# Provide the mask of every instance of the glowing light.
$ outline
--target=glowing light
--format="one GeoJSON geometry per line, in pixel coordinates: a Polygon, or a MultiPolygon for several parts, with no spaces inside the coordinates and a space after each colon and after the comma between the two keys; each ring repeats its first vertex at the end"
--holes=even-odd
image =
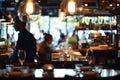
{"type": "Polygon", "coordinates": [[[76,2],[74,0],[70,0],[69,2],[68,0],[68,11],[70,14],[74,14],[76,11],[76,2]]]}
{"type": "Polygon", "coordinates": [[[80,8],[79,6],[79,11],[83,11],[83,6],[81,6],[80,8]]]}
{"type": "Polygon", "coordinates": [[[33,1],[32,0],[28,0],[26,4],[26,13],[28,14],[32,14],[34,11],[33,1]]]}
{"type": "Polygon", "coordinates": [[[65,12],[60,12],[59,18],[60,17],[65,17],[65,12]]]}
{"type": "Polygon", "coordinates": [[[89,5],[87,4],[83,4],[87,7],[89,5]]]}
{"type": "Polygon", "coordinates": [[[54,68],[52,66],[48,66],[48,70],[52,70],[54,68]]]}

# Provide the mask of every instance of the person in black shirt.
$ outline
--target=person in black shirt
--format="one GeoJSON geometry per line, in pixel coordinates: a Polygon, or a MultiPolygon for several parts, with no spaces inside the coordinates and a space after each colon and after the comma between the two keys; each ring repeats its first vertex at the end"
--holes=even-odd
{"type": "Polygon", "coordinates": [[[25,62],[34,62],[34,58],[36,55],[36,40],[33,35],[34,34],[32,34],[25,28],[27,21],[27,17],[25,16],[23,16],[23,20],[22,22],[18,16],[13,19],[15,20],[14,27],[16,31],[19,31],[18,38],[17,42],[16,47],[12,56],[12,59],[11,60],[16,62],[17,60],[18,62],[18,53],[17,55],[18,51],[19,50],[25,50],[26,52],[26,57],[25,62]]]}

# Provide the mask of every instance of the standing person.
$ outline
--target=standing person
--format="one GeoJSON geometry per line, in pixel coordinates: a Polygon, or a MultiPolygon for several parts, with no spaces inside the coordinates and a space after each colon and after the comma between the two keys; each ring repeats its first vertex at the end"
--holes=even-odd
{"type": "Polygon", "coordinates": [[[52,52],[56,52],[56,50],[54,50],[51,46],[53,38],[51,34],[44,33],[44,40],[40,43],[39,44],[38,48],[39,46],[38,51],[39,61],[43,62],[47,62],[51,61],[51,54],[52,52]]]}
{"type": "Polygon", "coordinates": [[[18,38],[16,45],[16,47],[12,56],[12,61],[16,61],[14,62],[18,61],[18,50],[22,49],[21,50],[23,49],[24,50],[26,51],[26,57],[25,62],[34,62],[34,58],[36,55],[36,40],[32,34],[28,31],[27,31],[25,27],[26,27],[27,19],[27,17],[25,16],[23,16],[23,21],[20,20],[18,16],[14,18],[16,19],[15,20],[14,27],[16,31],[19,31],[18,38]]]}

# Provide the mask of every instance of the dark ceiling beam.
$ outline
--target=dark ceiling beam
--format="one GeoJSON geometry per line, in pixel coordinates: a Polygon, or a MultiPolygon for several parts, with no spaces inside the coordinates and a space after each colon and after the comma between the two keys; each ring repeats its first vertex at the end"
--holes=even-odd
{"type": "Polygon", "coordinates": [[[82,0],[82,2],[96,2],[98,0],[82,0]]]}

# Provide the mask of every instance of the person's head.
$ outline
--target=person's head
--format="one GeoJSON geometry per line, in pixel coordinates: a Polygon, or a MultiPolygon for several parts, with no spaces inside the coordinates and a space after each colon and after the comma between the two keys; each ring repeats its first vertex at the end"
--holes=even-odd
{"type": "Polygon", "coordinates": [[[26,20],[27,16],[26,18],[24,17],[23,16],[23,20],[20,20],[19,16],[15,16],[14,19],[14,27],[16,31],[22,31],[20,30],[25,29],[26,23],[27,21],[26,20]]]}
{"type": "Polygon", "coordinates": [[[62,39],[65,39],[67,37],[64,35],[60,35],[61,40],[62,39]]]}
{"type": "Polygon", "coordinates": [[[13,42],[12,41],[10,47],[13,49],[15,49],[15,43],[13,42]]]}
{"type": "Polygon", "coordinates": [[[48,44],[51,44],[53,39],[52,35],[50,34],[45,33],[44,36],[45,34],[44,39],[48,44]]]}

